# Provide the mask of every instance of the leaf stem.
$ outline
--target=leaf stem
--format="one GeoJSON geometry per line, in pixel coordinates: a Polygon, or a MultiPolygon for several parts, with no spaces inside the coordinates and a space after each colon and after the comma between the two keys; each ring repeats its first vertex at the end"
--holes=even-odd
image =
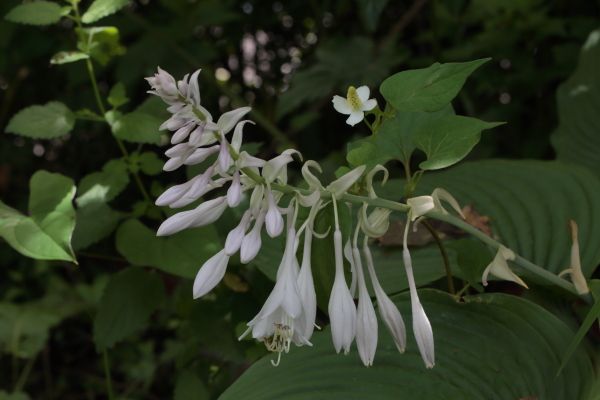
{"type": "Polygon", "coordinates": [[[451,270],[448,255],[444,245],[437,231],[427,220],[423,220],[422,223],[431,234],[435,240],[438,247],[442,256],[444,269],[446,274],[447,280],[448,291],[452,294],[456,294],[451,270]]]}
{"type": "Polygon", "coordinates": [[[22,391],[25,385],[37,358],[38,357],[34,356],[30,358],[29,358],[18,379],[16,383],[14,388],[14,392],[18,392],[22,391]]]}
{"type": "Polygon", "coordinates": [[[105,377],[106,388],[107,396],[109,400],[113,400],[114,396],[112,386],[112,381],[110,367],[107,350],[105,349],[102,351],[103,365],[105,377]]]}

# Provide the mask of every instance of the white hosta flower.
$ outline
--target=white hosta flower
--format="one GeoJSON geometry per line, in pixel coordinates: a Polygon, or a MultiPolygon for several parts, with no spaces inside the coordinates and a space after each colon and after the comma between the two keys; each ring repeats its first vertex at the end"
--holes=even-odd
{"type": "Polygon", "coordinates": [[[242,188],[240,180],[240,175],[237,170],[233,175],[231,184],[227,192],[227,200],[229,207],[233,208],[238,206],[241,200],[242,196],[242,188]]]}
{"type": "Polygon", "coordinates": [[[483,273],[482,280],[483,285],[487,286],[488,282],[487,280],[489,273],[501,279],[514,282],[528,289],[528,287],[521,278],[516,275],[509,267],[507,261],[516,259],[513,251],[501,245],[500,246],[493,260],[486,268],[483,273]]]}
{"type": "Polygon", "coordinates": [[[366,168],[366,164],[353,169],[334,181],[329,184],[326,189],[330,192],[337,197],[341,196],[345,193],[359,180],[366,168]]]}
{"type": "Polygon", "coordinates": [[[157,232],[157,236],[168,236],[188,228],[204,226],[215,222],[222,214],[227,207],[226,198],[223,196],[202,203],[199,206],[192,210],[180,212],[166,219],[160,226],[157,232]]]}
{"type": "Polygon", "coordinates": [[[196,275],[193,286],[193,298],[196,299],[203,296],[210,291],[221,281],[225,274],[229,258],[224,249],[220,251],[204,263],[196,275]]]}
{"type": "Polygon", "coordinates": [[[336,267],[334,282],[329,301],[328,310],[330,318],[332,338],[335,350],[339,353],[343,348],[346,355],[349,351],[355,336],[356,328],[356,308],[351,294],[346,283],[343,269],[342,246],[342,239],[340,229],[336,229],[334,235],[335,269],[336,267]]]}
{"type": "Polygon", "coordinates": [[[450,193],[445,190],[440,188],[435,188],[431,196],[419,196],[407,199],[407,205],[410,206],[409,216],[411,221],[413,221],[431,211],[436,211],[444,214],[448,214],[447,210],[443,207],[441,200],[446,202],[464,219],[466,219],[457,201],[450,193]]]}
{"type": "Polygon", "coordinates": [[[278,181],[286,185],[287,181],[287,164],[293,161],[293,155],[296,154],[301,158],[302,157],[300,152],[294,149],[287,149],[279,155],[268,161],[264,165],[262,171],[262,175],[266,182],[270,183],[278,181]]]}
{"type": "Polygon", "coordinates": [[[230,256],[236,253],[240,248],[245,235],[251,220],[251,214],[249,210],[244,212],[244,213],[238,225],[232,230],[228,234],[225,243],[224,249],[226,254],[230,256]]]}
{"type": "Polygon", "coordinates": [[[261,211],[256,219],[253,227],[250,232],[245,235],[242,241],[240,251],[240,260],[243,264],[247,264],[255,258],[259,251],[262,245],[261,235],[262,227],[264,223],[266,211],[261,211]]]}
{"type": "Polygon", "coordinates": [[[304,312],[304,332],[301,334],[309,341],[314,331],[317,306],[316,294],[313,279],[311,262],[313,230],[314,226],[314,220],[318,211],[320,206],[320,202],[313,205],[309,214],[305,231],[302,262],[297,281],[298,288],[304,312]]]}
{"type": "Polygon", "coordinates": [[[172,104],[178,100],[179,95],[179,91],[177,87],[177,83],[172,75],[158,67],[158,72],[152,77],[145,78],[151,86],[153,90],[147,92],[153,94],[154,94],[162,98],[167,104],[172,104]]]}
{"type": "Polygon", "coordinates": [[[283,230],[284,224],[283,218],[275,201],[273,193],[269,188],[267,194],[268,209],[265,218],[265,224],[268,235],[272,238],[279,236],[283,230]]]}
{"type": "Polygon", "coordinates": [[[251,107],[242,107],[232,110],[221,115],[216,124],[215,131],[220,132],[223,136],[230,132],[247,113],[251,111],[251,107]]]}
{"type": "MultiPolygon", "coordinates": [[[[292,227],[287,230],[286,246],[277,276],[274,288],[256,317],[247,324],[252,333],[252,337],[264,342],[268,350],[279,353],[276,361],[271,363],[276,366],[280,363],[281,352],[289,352],[291,341],[299,346],[304,345],[311,345],[307,338],[303,335],[304,329],[303,307],[297,284],[297,278],[295,250],[295,243],[296,237],[294,228],[292,227]]],[[[242,337],[246,336],[247,332],[242,337]]]]}
{"type": "Polygon", "coordinates": [[[350,292],[353,298],[354,298],[356,294],[357,284],[357,277],[356,266],[354,261],[354,257],[352,251],[351,241],[352,240],[348,239],[345,244],[343,250],[344,256],[350,265],[351,277],[350,292]]]}
{"type": "Polygon", "coordinates": [[[361,210],[362,214],[360,220],[360,224],[363,232],[369,237],[376,238],[383,236],[388,231],[389,225],[389,217],[391,213],[391,210],[383,208],[377,207],[369,214],[367,216],[367,210],[368,206],[365,202],[361,210]]]}
{"type": "Polygon", "coordinates": [[[373,110],[377,105],[377,101],[374,99],[369,99],[370,91],[367,86],[362,86],[358,88],[351,86],[348,89],[346,98],[336,95],[333,97],[332,102],[335,110],[344,115],[349,115],[346,123],[353,126],[362,121],[364,117],[365,112],[373,110]]]}
{"type": "Polygon", "coordinates": [[[368,246],[366,238],[363,245],[363,253],[365,257],[369,274],[376,298],[379,313],[391,334],[396,346],[400,353],[404,353],[406,345],[406,329],[401,314],[396,306],[387,295],[381,286],[375,271],[372,255],[368,246]]]}
{"type": "MultiPolygon", "coordinates": [[[[408,232],[411,221],[407,219],[403,240],[403,260],[408,281],[411,300],[411,304],[413,328],[413,332],[422,358],[427,368],[432,368],[435,364],[434,344],[433,333],[431,325],[420,302],[418,295],[414,278],[411,258],[407,243],[408,232]]],[[[409,214],[413,211],[411,207],[409,214]]]]}
{"type": "Polygon", "coordinates": [[[357,273],[359,297],[357,310],[356,331],[356,342],[360,358],[365,366],[372,366],[377,346],[378,336],[378,326],[375,311],[369,294],[366,285],[365,278],[363,272],[362,263],[359,251],[357,247],[353,247],[352,251],[357,273]]]}
{"type": "Polygon", "coordinates": [[[590,290],[582,271],[581,265],[578,235],[578,228],[577,223],[573,220],[569,220],[570,224],[572,240],[572,244],[570,258],[570,266],[559,274],[560,277],[569,274],[576,289],[579,294],[587,294],[590,290]]]}
{"type": "Polygon", "coordinates": [[[220,169],[225,174],[233,164],[233,160],[231,156],[228,148],[228,144],[226,140],[224,134],[221,139],[220,146],[219,155],[217,161],[219,165],[220,169]]]}

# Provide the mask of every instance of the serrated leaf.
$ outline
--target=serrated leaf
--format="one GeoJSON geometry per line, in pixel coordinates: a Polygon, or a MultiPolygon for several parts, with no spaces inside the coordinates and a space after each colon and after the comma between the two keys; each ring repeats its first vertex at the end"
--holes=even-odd
{"type": "Polygon", "coordinates": [[[231,386],[224,392],[220,399],[271,400],[279,399],[294,400],[324,397],[331,400],[343,399],[414,400],[447,399],[475,400],[486,399],[589,399],[595,376],[591,357],[580,350],[560,377],[554,377],[564,343],[573,333],[567,325],[538,305],[519,297],[501,294],[488,294],[466,297],[466,303],[459,303],[450,295],[437,291],[420,291],[420,299],[432,325],[435,339],[436,366],[428,371],[423,364],[410,329],[410,299],[407,293],[393,298],[405,319],[409,331],[406,354],[399,354],[384,325],[379,324],[380,338],[373,366],[368,368],[363,367],[355,348],[346,356],[334,354],[329,329],[315,334],[311,340],[313,345],[292,349],[289,354],[283,354],[279,367],[273,368],[270,362],[274,356],[270,354],[252,366],[231,386]]]}
{"type": "Polygon", "coordinates": [[[99,172],[94,172],[85,176],[79,184],[78,195],[76,202],[79,207],[84,207],[93,203],[105,203],[113,199],[125,189],[130,182],[128,168],[126,162],[122,159],[115,159],[107,162],[99,172]]]}
{"type": "Polygon", "coordinates": [[[35,138],[48,139],[62,136],[70,132],[74,125],[75,117],[72,111],[65,105],[59,102],[54,101],[43,105],[35,105],[23,109],[13,116],[6,127],[6,131],[28,137],[35,138]]]}
{"type": "Polygon", "coordinates": [[[108,103],[115,108],[117,108],[129,102],[129,99],[126,94],[125,87],[123,83],[119,82],[113,86],[111,90],[107,99],[108,103]]]}
{"type": "Polygon", "coordinates": [[[13,248],[25,256],[37,259],[75,261],[75,257],[71,248],[71,238],[75,223],[75,212],[72,203],[75,192],[75,187],[72,180],[62,175],[40,170],[33,175],[30,181],[29,216],[23,214],[0,201],[0,237],[4,238],[13,248]]]}
{"type": "Polygon", "coordinates": [[[92,23],[97,21],[101,19],[118,11],[129,3],[129,0],[94,0],[94,1],[87,10],[82,16],[82,22],[86,24],[92,23]]]}
{"type": "Polygon", "coordinates": [[[168,273],[187,278],[193,278],[202,264],[209,258],[220,250],[222,246],[217,235],[216,229],[212,226],[186,230],[168,237],[157,237],[155,231],[150,229],[136,219],[129,219],[119,226],[116,235],[116,246],[119,253],[134,265],[155,267],[168,273]]]}
{"type": "Polygon", "coordinates": [[[94,320],[93,336],[96,347],[99,351],[112,347],[116,343],[143,330],[147,324],[152,313],[164,300],[165,294],[162,282],[158,275],[147,272],[141,268],[131,267],[112,276],[105,289],[100,302],[98,312],[94,320]]]}
{"type": "Polygon", "coordinates": [[[591,169],[596,175],[600,177],[600,121],[598,117],[598,104],[600,104],[600,76],[598,70],[600,63],[600,30],[595,30],[589,36],[581,51],[578,67],[571,77],[559,87],[557,94],[559,125],[551,138],[553,146],[556,151],[558,159],[567,162],[582,165],[591,169]]]}
{"type": "Polygon", "coordinates": [[[106,65],[113,57],[121,55],[125,53],[125,49],[120,42],[120,36],[118,28],[111,26],[100,27],[80,28],[76,28],[76,32],[78,36],[78,41],[77,46],[79,50],[89,55],[95,60],[102,65],[106,65]]]}
{"type": "Polygon", "coordinates": [[[62,51],[55,54],[50,60],[50,64],[57,65],[75,62],[82,60],[88,59],[90,57],[86,54],[78,51],[62,51]]]}
{"type": "Polygon", "coordinates": [[[475,118],[453,115],[447,115],[427,123],[422,127],[414,138],[416,146],[427,154],[427,160],[420,163],[420,168],[427,170],[432,170],[446,168],[462,160],[480,140],[481,130],[490,129],[502,124],[497,122],[486,122],[475,118]]]}
{"type": "Polygon", "coordinates": [[[6,14],[5,19],[9,21],[23,24],[38,25],[49,25],[58,22],[63,15],[63,10],[58,4],[50,1],[37,0],[18,5],[10,10],[8,14],[6,14]]]}
{"type": "Polygon", "coordinates": [[[461,89],[469,75],[480,66],[491,59],[486,58],[468,62],[443,64],[435,63],[427,68],[403,71],[395,74],[384,80],[380,87],[380,92],[385,98],[396,110],[413,112],[424,111],[437,111],[448,105],[461,89]]]}

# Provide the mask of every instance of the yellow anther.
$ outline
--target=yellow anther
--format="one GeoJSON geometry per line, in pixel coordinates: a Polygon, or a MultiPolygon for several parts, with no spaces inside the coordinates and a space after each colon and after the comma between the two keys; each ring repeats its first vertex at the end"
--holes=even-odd
{"type": "Polygon", "coordinates": [[[348,88],[347,95],[347,100],[350,107],[355,111],[361,111],[362,106],[362,102],[359,97],[356,89],[353,85],[348,88]]]}

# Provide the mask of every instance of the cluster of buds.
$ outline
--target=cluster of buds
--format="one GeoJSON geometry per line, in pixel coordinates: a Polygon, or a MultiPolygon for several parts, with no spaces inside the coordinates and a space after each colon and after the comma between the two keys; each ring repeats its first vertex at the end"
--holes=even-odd
{"type": "MultiPolygon", "coordinates": [[[[282,352],[288,352],[292,342],[298,346],[309,345],[314,330],[317,305],[311,265],[312,239],[327,236],[314,231],[315,218],[324,207],[332,204],[335,216],[333,231],[335,277],[328,306],[333,344],[338,353],[343,349],[346,354],[355,340],[361,360],[368,366],[372,365],[378,341],[378,326],[376,313],[367,287],[366,274],[368,274],[377,301],[379,314],[392,336],[399,351],[404,352],[406,340],[405,326],[399,310],[384,291],[377,277],[368,240],[385,234],[389,224],[390,209],[376,207],[370,211],[368,200],[377,198],[372,183],[374,175],[379,172],[387,173],[384,167],[378,166],[369,171],[363,166],[357,167],[324,187],[313,171],[321,171],[317,162],[311,160],[304,163],[301,170],[308,189],[300,189],[287,184],[287,168],[295,156],[301,160],[300,152],[289,148],[270,160],[259,159],[241,150],[244,124],[251,121],[241,119],[251,110],[246,106],[224,113],[215,124],[211,115],[200,103],[200,92],[197,80],[199,70],[177,82],[169,73],[159,69],[155,76],[147,79],[153,90],[149,92],[163,99],[172,115],[161,127],[173,132],[171,139],[172,146],[165,153],[169,159],[164,166],[164,171],[172,171],[183,165],[192,165],[214,159],[204,172],[185,183],[170,187],[156,201],[156,205],[177,208],[187,206],[216,189],[220,194],[203,201],[195,208],[174,214],[163,222],[156,233],[160,236],[170,235],[188,228],[204,226],[217,221],[226,209],[241,206],[243,198],[249,197],[248,207],[243,213],[239,223],[227,236],[224,248],[204,263],[193,282],[193,297],[199,298],[213,289],[224,277],[230,258],[238,252],[242,263],[250,263],[261,249],[263,227],[270,239],[285,233],[285,247],[274,287],[258,314],[248,324],[248,328],[241,338],[250,335],[278,354],[273,364],[278,365],[282,352]],[[365,183],[369,194],[362,206],[357,210],[353,237],[344,240],[338,219],[338,207],[351,206],[346,200],[348,190],[359,181],[365,183]],[[344,258],[349,263],[352,277],[348,286],[344,267],[344,258]],[[308,217],[301,222],[298,217],[300,207],[309,208],[308,217]],[[297,260],[300,241],[303,241],[301,261],[297,260]]],[[[429,368],[434,366],[434,346],[431,326],[419,300],[413,275],[410,254],[406,245],[408,222],[404,245],[404,260],[411,296],[414,334],[425,365],[429,368]]],[[[363,106],[358,100],[367,102],[368,90],[360,88],[351,93],[356,114],[374,105],[363,106]]],[[[414,211],[412,217],[424,214],[414,211]]]]}

